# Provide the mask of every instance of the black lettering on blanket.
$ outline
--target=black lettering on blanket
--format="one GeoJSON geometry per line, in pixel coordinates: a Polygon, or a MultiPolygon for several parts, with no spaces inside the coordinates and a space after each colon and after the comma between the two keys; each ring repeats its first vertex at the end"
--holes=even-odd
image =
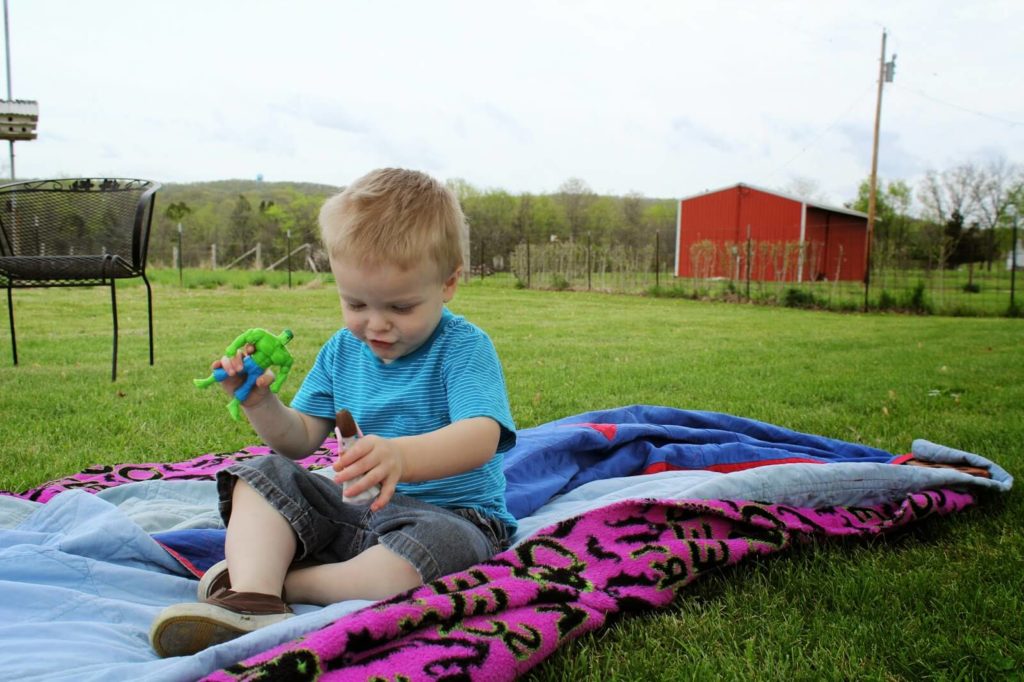
{"type": "MultiPolygon", "coordinates": [[[[107,488],[111,487],[101,482],[93,481],[74,481],[60,487],[63,490],[82,489],[91,492],[98,492],[107,488]]],[[[28,498],[31,501],[38,501],[41,496],[50,489],[44,486],[34,491],[28,498]]]]}
{"type": "MultiPolygon", "coordinates": [[[[470,672],[475,669],[479,670],[486,661],[490,650],[490,643],[469,637],[449,637],[439,639],[428,636],[410,636],[394,646],[379,648],[381,641],[377,642],[379,650],[372,654],[361,656],[361,652],[354,652],[347,644],[344,652],[327,662],[326,672],[339,670],[358,665],[370,665],[377,662],[386,661],[394,655],[426,648],[431,648],[461,652],[448,655],[437,653],[423,665],[422,671],[431,679],[468,679],[470,672]]],[[[368,680],[387,680],[391,682],[413,679],[407,675],[396,675],[385,678],[371,675],[368,680]]],[[[253,678],[275,680],[276,678],[253,678]]]]}
{"type": "Polygon", "coordinates": [[[569,536],[575,528],[577,524],[581,519],[581,516],[577,516],[558,522],[553,530],[548,533],[548,536],[558,539],[561,539],[569,536]]]}
{"type": "Polygon", "coordinates": [[[753,524],[756,519],[768,519],[776,529],[788,527],[792,531],[798,531],[806,533],[825,533],[826,528],[797,508],[781,505],[774,506],[776,511],[774,514],[760,505],[748,505],[743,507],[741,511],[744,520],[753,524]],[[805,527],[803,528],[792,528],[792,524],[784,520],[783,516],[798,519],[805,527]]]}
{"type": "Polygon", "coordinates": [[[553,612],[561,614],[556,623],[560,639],[564,638],[571,634],[575,629],[587,623],[589,619],[589,614],[583,609],[574,607],[569,603],[553,605],[538,607],[537,612],[553,612]]]}
{"type": "Polygon", "coordinates": [[[657,569],[660,573],[661,577],[655,580],[650,581],[650,584],[660,589],[669,589],[675,586],[680,586],[685,585],[697,576],[690,570],[690,566],[684,558],[680,557],[670,556],[663,562],[655,562],[651,564],[653,568],[657,569]]]}
{"type": "MultiPolygon", "coordinates": [[[[857,507],[848,507],[846,509],[854,518],[859,524],[866,524],[882,520],[884,517],[881,510],[877,508],[857,507]]],[[[850,527],[857,527],[852,523],[848,522],[850,527]]]]}
{"type": "Polygon", "coordinates": [[[520,562],[520,566],[509,566],[516,577],[532,580],[541,583],[555,583],[579,590],[590,591],[595,587],[583,575],[585,564],[567,547],[547,537],[538,537],[524,541],[512,549],[520,562]],[[542,549],[568,561],[568,566],[553,566],[537,556],[542,549]]]}
{"type": "MultiPolygon", "coordinates": [[[[619,572],[606,579],[604,589],[610,591],[614,591],[618,596],[618,588],[627,587],[639,587],[637,586],[651,587],[660,583],[661,578],[656,575],[645,572],[640,572],[639,574],[619,572]]],[[[652,562],[651,566],[655,568],[659,567],[658,562],[652,562]]]]}
{"type": "Polygon", "coordinates": [[[429,583],[428,587],[433,590],[436,594],[442,595],[460,591],[466,591],[489,583],[493,579],[488,576],[479,568],[473,567],[461,574],[457,574],[450,576],[445,576],[429,583]]]}
{"type": "Polygon", "coordinates": [[[634,514],[620,519],[616,519],[605,523],[607,527],[615,531],[620,531],[624,529],[636,527],[637,531],[630,533],[623,533],[614,539],[615,544],[644,544],[658,542],[665,530],[665,524],[660,521],[653,521],[647,517],[653,505],[645,505],[637,510],[634,514]]]}
{"type": "Polygon", "coordinates": [[[256,682],[264,680],[278,682],[305,682],[315,680],[321,675],[322,671],[319,664],[319,658],[314,652],[309,650],[300,649],[286,652],[272,659],[250,666],[246,666],[241,663],[225,668],[225,672],[241,681],[250,682],[256,682]]]}
{"type": "Polygon", "coordinates": [[[587,537],[587,549],[588,555],[596,559],[601,560],[620,561],[620,556],[613,552],[605,551],[601,546],[600,540],[595,536],[591,535],[587,537]]]}
{"type": "MultiPolygon", "coordinates": [[[[455,638],[442,644],[451,647],[463,647],[472,653],[442,657],[430,662],[423,667],[423,672],[432,679],[470,679],[470,671],[481,669],[487,658],[490,650],[490,643],[468,638],[455,638]]],[[[423,640],[424,645],[437,646],[442,643],[432,639],[423,640]]],[[[382,682],[386,679],[390,682],[392,678],[373,678],[382,682]]]]}
{"type": "Polygon", "coordinates": [[[935,496],[929,495],[910,496],[908,501],[911,509],[919,518],[930,515],[935,510],[937,506],[940,508],[946,506],[946,497],[943,490],[934,490],[930,492],[935,496]]]}
{"type": "Polygon", "coordinates": [[[495,634],[516,657],[521,660],[528,657],[542,645],[544,635],[537,629],[527,624],[520,624],[522,631],[516,631],[504,621],[497,620],[490,623],[495,626],[494,630],[495,634]]]}

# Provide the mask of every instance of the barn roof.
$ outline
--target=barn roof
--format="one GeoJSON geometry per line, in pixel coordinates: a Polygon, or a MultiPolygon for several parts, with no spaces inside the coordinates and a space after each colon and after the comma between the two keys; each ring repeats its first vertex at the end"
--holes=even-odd
{"type": "Polygon", "coordinates": [[[732,185],[702,192],[681,198],[680,201],[684,201],[702,196],[736,188],[747,188],[781,197],[816,208],[832,212],[844,214],[867,219],[867,214],[859,211],[843,207],[837,207],[778,191],[764,188],[746,183],[739,183],[732,185]]]}

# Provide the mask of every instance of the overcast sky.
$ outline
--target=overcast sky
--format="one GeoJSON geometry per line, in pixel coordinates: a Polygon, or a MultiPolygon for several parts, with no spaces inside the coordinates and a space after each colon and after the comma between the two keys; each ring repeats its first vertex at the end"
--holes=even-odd
{"type": "MultiPolygon", "coordinates": [[[[404,166],[511,192],[552,192],[569,177],[579,177],[598,193],[638,192],[650,197],[679,197],[740,182],[780,189],[803,177],[817,183],[821,200],[839,204],[854,197],[858,183],[868,175],[882,29],[889,29],[888,54],[897,53],[895,82],[883,94],[880,176],[914,181],[927,170],[998,157],[1024,162],[1024,3],[1019,0],[803,2],[633,1],[613,2],[359,1],[155,0],[8,0],[13,97],[40,101],[39,139],[15,147],[18,177],[87,175],[141,177],[172,183],[237,178],[345,184],[375,166],[404,166]]],[[[0,175],[10,176],[6,147],[2,145],[0,175]]]]}

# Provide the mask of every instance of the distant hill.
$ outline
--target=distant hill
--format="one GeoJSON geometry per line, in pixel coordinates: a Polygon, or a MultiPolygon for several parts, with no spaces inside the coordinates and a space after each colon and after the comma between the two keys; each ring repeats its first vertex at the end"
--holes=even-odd
{"type": "Polygon", "coordinates": [[[233,200],[240,195],[244,195],[251,199],[258,197],[255,203],[267,199],[279,202],[287,197],[298,195],[325,197],[336,194],[342,187],[306,182],[272,182],[237,179],[220,180],[190,183],[164,183],[160,191],[159,202],[164,205],[181,201],[216,201],[228,197],[233,200]]]}
{"type": "Polygon", "coordinates": [[[186,265],[196,265],[213,260],[211,245],[216,244],[218,263],[229,262],[259,242],[267,258],[276,258],[284,253],[288,231],[293,245],[319,243],[317,221],[320,206],[326,198],[340,191],[340,187],[308,182],[272,182],[236,179],[203,182],[163,184],[157,198],[149,253],[154,262],[172,263],[179,240],[177,226],[182,225],[181,245],[186,265]]]}

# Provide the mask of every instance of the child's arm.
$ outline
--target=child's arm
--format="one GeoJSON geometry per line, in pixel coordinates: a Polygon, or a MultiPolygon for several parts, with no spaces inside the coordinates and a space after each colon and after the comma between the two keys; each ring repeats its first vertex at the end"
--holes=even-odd
{"type": "MultiPolygon", "coordinates": [[[[257,394],[255,390],[242,406],[251,424],[263,441],[280,454],[293,459],[299,459],[313,453],[322,443],[334,425],[334,421],[305,414],[283,404],[276,394],[265,390],[257,394]]],[[[257,383],[264,382],[269,385],[273,378],[262,375],[257,383]]]]}
{"type": "Polygon", "coordinates": [[[389,502],[398,483],[432,480],[467,472],[488,462],[496,452],[500,435],[500,428],[497,422],[488,417],[476,417],[457,421],[435,431],[425,434],[388,439],[370,435],[360,439],[334,463],[334,469],[339,472],[334,478],[339,483],[366,474],[360,481],[349,488],[350,494],[355,495],[375,484],[381,485],[381,493],[370,507],[377,511],[389,502]]]}
{"type": "MultiPolygon", "coordinates": [[[[261,438],[277,452],[293,459],[299,459],[312,453],[320,446],[333,426],[333,421],[307,415],[284,405],[269,388],[275,380],[274,371],[268,370],[258,377],[254,387],[242,406],[250,422],[261,438]]],[[[224,356],[218,364],[230,377],[221,384],[232,393],[239,383],[237,375],[244,371],[244,354],[240,350],[234,356],[224,356]]]]}

